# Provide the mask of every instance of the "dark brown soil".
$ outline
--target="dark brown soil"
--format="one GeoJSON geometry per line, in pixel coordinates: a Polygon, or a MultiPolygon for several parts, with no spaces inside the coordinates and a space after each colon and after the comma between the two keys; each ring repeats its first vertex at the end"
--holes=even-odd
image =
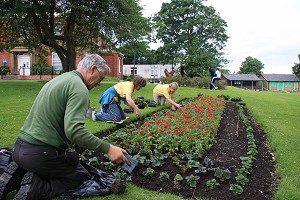
{"type": "Polygon", "coordinates": [[[238,111],[238,107],[233,103],[227,103],[218,132],[217,143],[212,146],[211,149],[204,154],[203,158],[206,156],[214,162],[214,166],[224,169],[229,169],[231,173],[231,179],[220,182],[219,180],[220,185],[214,189],[210,189],[206,186],[206,182],[216,177],[214,176],[214,172],[211,171],[205,174],[197,174],[200,178],[197,183],[196,188],[190,188],[187,183],[187,181],[183,181],[180,187],[174,187],[173,179],[176,174],[180,174],[184,177],[195,174],[192,169],[188,170],[183,174],[179,167],[169,160],[163,167],[156,169],[153,177],[145,176],[142,173],[147,167],[139,164],[132,175],[132,183],[144,188],[156,191],[175,194],[189,199],[193,199],[197,197],[208,197],[223,200],[235,199],[252,200],[269,200],[274,199],[274,195],[277,187],[278,178],[275,174],[275,162],[264,131],[254,121],[245,107],[244,109],[246,115],[250,121],[251,125],[254,130],[254,137],[258,152],[250,175],[249,176],[249,183],[243,187],[243,193],[237,196],[233,195],[229,189],[231,183],[235,183],[236,169],[242,165],[240,157],[247,155],[247,144],[246,131],[242,122],[239,118],[238,111]],[[162,183],[159,179],[159,172],[167,172],[170,177],[168,181],[162,183]]]}

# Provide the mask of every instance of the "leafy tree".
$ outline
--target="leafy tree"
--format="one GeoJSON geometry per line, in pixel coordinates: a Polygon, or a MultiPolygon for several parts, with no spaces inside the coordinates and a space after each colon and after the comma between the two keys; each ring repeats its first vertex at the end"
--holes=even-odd
{"type": "Polygon", "coordinates": [[[175,62],[185,64],[188,75],[192,77],[195,76],[202,76],[203,71],[207,71],[210,66],[220,66],[221,61],[227,63],[228,61],[222,57],[224,53],[222,51],[225,46],[225,43],[228,39],[226,32],[227,23],[217,14],[214,8],[210,6],[206,6],[202,4],[202,0],[172,0],[171,3],[163,3],[161,10],[156,14],[153,20],[155,21],[157,30],[156,39],[164,43],[160,50],[163,59],[162,62],[165,63],[175,60],[175,62]]]}
{"type": "Polygon", "coordinates": [[[236,73],[239,74],[256,74],[258,76],[263,72],[261,71],[264,67],[264,64],[263,64],[257,59],[250,56],[248,56],[241,64],[240,71],[236,73]]]}
{"type": "Polygon", "coordinates": [[[132,45],[127,45],[118,49],[124,56],[123,63],[126,64],[144,64],[145,60],[145,56],[149,50],[149,46],[147,42],[137,42],[132,45]]]}
{"type": "Polygon", "coordinates": [[[137,0],[91,0],[87,1],[75,0],[47,0],[43,1],[33,0],[22,0],[18,1],[12,0],[6,0],[1,3],[0,11],[1,15],[0,26],[0,49],[10,49],[19,46],[25,46],[33,53],[38,53],[44,56],[49,50],[57,52],[65,71],[69,71],[74,68],[76,57],[82,50],[99,53],[103,50],[109,50],[136,42],[147,38],[151,30],[149,24],[149,20],[142,16],[142,9],[139,5],[137,0]],[[101,41],[109,41],[104,43],[101,41]]]}
{"type": "Polygon", "coordinates": [[[298,56],[299,60],[299,63],[295,63],[294,67],[292,67],[293,73],[294,74],[298,77],[300,78],[300,53],[298,56]]]}

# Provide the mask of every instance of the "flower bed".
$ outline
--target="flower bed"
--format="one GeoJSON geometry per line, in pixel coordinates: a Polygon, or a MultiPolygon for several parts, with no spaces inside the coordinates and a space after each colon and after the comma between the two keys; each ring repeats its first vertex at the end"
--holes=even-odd
{"type": "Polygon", "coordinates": [[[90,155],[96,155],[98,159],[92,158],[87,160],[91,164],[93,163],[101,169],[111,171],[121,180],[131,181],[137,185],[148,189],[165,192],[172,193],[189,198],[193,198],[198,196],[209,197],[214,197],[222,199],[233,199],[237,195],[243,199],[271,199],[274,194],[272,191],[274,178],[268,170],[274,170],[274,164],[268,150],[265,145],[265,139],[262,133],[256,128],[254,123],[250,123],[242,116],[242,109],[238,112],[237,105],[232,103],[226,103],[226,110],[224,106],[223,98],[215,98],[202,96],[199,98],[183,102],[183,108],[179,111],[174,112],[167,110],[155,113],[143,122],[136,122],[126,127],[111,134],[108,138],[114,143],[118,145],[126,146],[126,150],[136,158],[140,163],[130,177],[117,165],[97,154],[90,155]],[[199,141],[199,143],[211,142],[208,149],[204,148],[196,153],[180,147],[185,139],[189,142],[193,140],[199,141]],[[164,141],[171,140],[163,146],[170,148],[178,145],[178,149],[171,152],[163,148],[159,149],[159,145],[156,140],[164,141]],[[258,137],[258,141],[261,151],[256,151],[256,142],[254,143],[253,133],[258,137]],[[213,139],[205,140],[198,135],[211,135],[213,139]],[[210,132],[206,130],[215,123],[217,128],[210,132]],[[179,145],[169,144],[174,143],[175,137],[169,136],[173,134],[178,136],[176,141],[179,145]],[[205,122],[210,123],[210,126],[204,125],[203,130],[201,127],[205,122]],[[189,137],[192,133],[196,134],[200,137],[189,137]],[[185,125],[185,129],[176,131],[175,130],[185,125]],[[194,124],[198,120],[201,115],[202,122],[194,124]],[[254,158],[255,152],[259,154],[258,158],[254,158]],[[250,124],[255,129],[251,132],[250,124]],[[150,132],[152,139],[148,140],[150,132]],[[220,119],[220,125],[216,122],[220,119]],[[144,149],[143,145],[149,145],[144,149]],[[96,160],[103,161],[100,163],[96,160]]]}
{"type": "Polygon", "coordinates": [[[116,142],[121,146],[128,150],[132,154],[151,154],[154,152],[148,152],[154,150],[161,153],[182,154],[196,154],[200,155],[213,144],[219,125],[224,107],[224,102],[223,98],[216,98],[205,96],[185,101],[184,100],[182,109],[176,111],[166,110],[154,113],[143,122],[138,122],[131,125],[114,133],[108,137],[109,141],[116,142]]]}

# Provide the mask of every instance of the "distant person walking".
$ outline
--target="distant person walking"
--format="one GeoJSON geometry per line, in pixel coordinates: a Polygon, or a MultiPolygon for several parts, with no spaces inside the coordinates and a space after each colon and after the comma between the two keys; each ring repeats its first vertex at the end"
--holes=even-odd
{"type": "Polygon", "coordinates": [[[218,87],[215,85],[215,81],[218,80],[222,79],[221,78],[221,72],[219,67],[216,67],[216,69],[214,73],[215,74],[212,74],[213,70],[212,71],[210,67],[210,72],[212,77],[210,85],[210,89],[213,90],[211,89],[216,89],[217,91],[218,87]]]}

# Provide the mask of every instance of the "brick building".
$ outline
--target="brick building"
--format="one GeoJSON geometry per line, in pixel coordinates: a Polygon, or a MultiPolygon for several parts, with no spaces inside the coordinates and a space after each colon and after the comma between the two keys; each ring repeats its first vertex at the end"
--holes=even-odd
{"type": "Polygon", "coordinates": [[[299,91],[300,81],[300,79],[294,74],[261,74],[260,78],[263,80],[263,85],[266,90],[279,91],[283,90],[288,91],[292,91],[294,90],[299,91]]]}
{"type": "MultiPolygon", "coordinates": [[[[31,69],[33,64],[39,60],[39,57],[33,54],[30,54],[27,48],[21,47],[16,47],[9,51],[3,50],[5,51],[0,52],[0,58],[1,66],[7,66],[10,70],[10,74],[16,75],[18,79],[36,79],[32,75],[31,69]]],[[[111,69],[109,76],[115,77],[122,80],[123,74],[123,54],[113,51],[101,51],[100,55],[106,60],[111,69]]],[[[59,58],[56,53],[53,52],[48,56],[46,58],[49,66],[53,66],[54,74],[62,70],[62,66],[59,58]]],[[[81,56],[77,56],[76,61],[76,66],[80,60],[88,53],[83,51],[81,56]]]]}

